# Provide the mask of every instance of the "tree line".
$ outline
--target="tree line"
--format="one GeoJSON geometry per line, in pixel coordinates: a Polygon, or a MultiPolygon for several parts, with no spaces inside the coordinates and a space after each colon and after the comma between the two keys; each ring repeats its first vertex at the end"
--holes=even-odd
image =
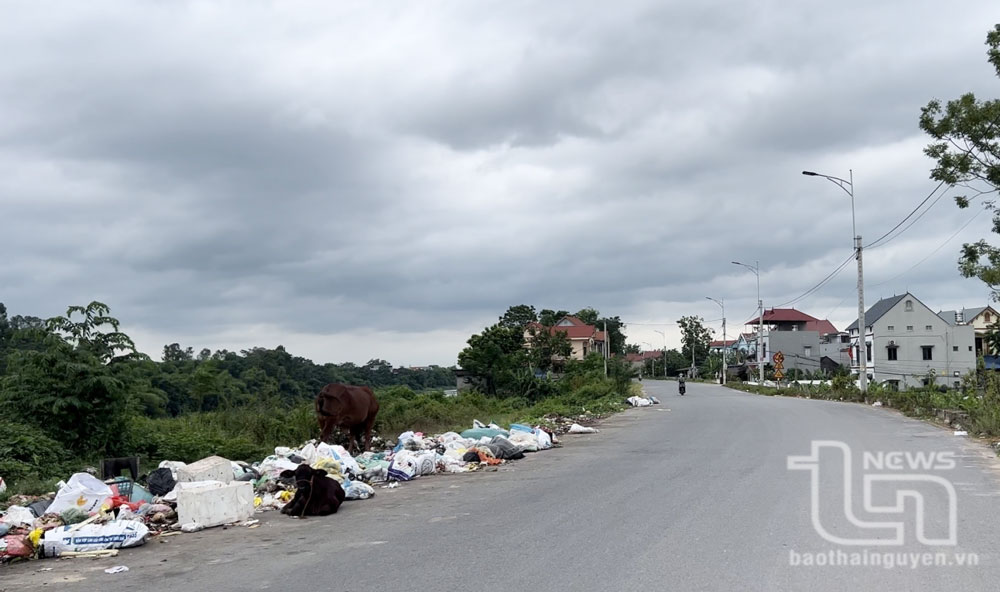
{"type": "Polygon", "coordinates": [[[402,385],[417,391],[435,388],[450,388],[455,384],[453,369],[434,366],[419,369],[397,368],[385,360],[374,359],[365,364],[318,364],[290,353],[282,346],[271,349],[258,347],[238,352],[203,349],[195,355],[193,348],[170,343],[163,348],[163,361],[158,362],[138,351],[106,304],[93,302],[85,306],[69,306],[65,315],[46,319],[19,315],[9,316],[5,305],[0,303],[0,412],[0,435],[39,434],[76,453],[112,453],[131,416],[170,417],[261,404],[290,407],[312,398],[328,382],[342,382],[380,387],[402,385]]]}

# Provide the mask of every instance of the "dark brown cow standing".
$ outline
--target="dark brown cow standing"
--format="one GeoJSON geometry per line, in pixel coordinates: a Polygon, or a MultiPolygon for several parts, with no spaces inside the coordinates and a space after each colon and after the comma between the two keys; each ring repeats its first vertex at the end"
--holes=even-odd
{"type": "Polygon", "coordinates": [[[348,451],[353,455],[356,451],[355,440],[359,446],[364,434],[364,450],[369,449],[371,444],[371,432],[379,409],[379,405],[371,388],[366,386],[356,386],[333,383],[325,386],[316,397],[316,410],[321,432],[320,441],[325,443],[335,428],[346,429],[349,433],[348,451]]]}

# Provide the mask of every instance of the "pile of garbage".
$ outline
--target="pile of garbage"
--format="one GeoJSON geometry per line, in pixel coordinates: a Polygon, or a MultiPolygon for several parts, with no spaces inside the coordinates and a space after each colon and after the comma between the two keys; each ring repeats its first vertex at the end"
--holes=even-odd
{"type": "MultiPolygon", "coordinates": [[[[142,545],[152,536],[164,536],[224,525],[258,526],[260,521],[252,519],[255,513],[282,509],[295,497],[295,479],[281,476],[304,464],[327,473],[327,477],[339,482],[349,500],[366,500],[375,495],[376,487],[393,488],[404,482],[437,473],[461,473],[481,470],[522,458],[524,454],[550,448],[559,443],[554,433],[547,428],[513,424],[506,430],[492,423],[485,425],[476,420],[471,429],[432,436],[410,431],[400,434],[394,445],[379,452],[366,452],[354,457],[345,448],[312,440],[297,448],[277,447],[273,454],[252,465],[214,456],[190,464],[165,460],[145,478],[145,486],[123,476],[103,481],[88,472],[77,473],[61,484],[54,496],[14,496],[0,519],[0,561],[51,557],[110,556],[118,553],[118,549],[142,545]]],[[[575,423],[565,431],[597,432],[575,423]]]]}
{"type": "Polygon", "coordinates": [[[626,401],[633,407],[645,407],[653,405],[660,404],[660,401],[654,396],[643,393],[644,396],[632,396],[627,398],[626,401]]]}

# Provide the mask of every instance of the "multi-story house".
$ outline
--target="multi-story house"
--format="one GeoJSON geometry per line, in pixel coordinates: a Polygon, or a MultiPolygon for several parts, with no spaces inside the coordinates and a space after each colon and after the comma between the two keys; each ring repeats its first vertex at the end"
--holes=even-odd
{"type": "MultiPolygon", "coordinates": [[[[837,329],[827,320],[822,320],[797,310],[776,308],[765,310],[763,316],[765,330],[763,339],[764,359],[771,364],[771,356],[778,351],[784,355],[784,367],[786,371],[794,369],[812,372],[831,369],[824,366],[822,359],[824,355],[823,342],[824,336],[838,334],[837,329]]],[[[753,333],[749,338],[751,352],[749,359],[755,359],[756,345],[756,337],[753,333]]],[[[759,325],[759,319],[752,319],[745,324],[749,325],[759,325]]]]}
{"type": "Polygon", "coordinates": [[[879,300],[865,313],[864,354],[859,348],[862,338],[856,321],[848,327],[851,340],[852,373],[859,373],[859,355],[866,355],[866,372],[870,380],[897,388],[908,388],[932,383],[942,386],[955,387],[959,385],[962,376],[975,368],[974,331],[972,325],[950,325],[910,293],[879,300]]]}
{"type": "Polygon", "coordinates": [[[572,348],[569,359],[582,360],[589,354],[594,352],[604,354],[606,345],[606,337],[604,332],[599,330],[594,326],[588,325],[575,316],[568,315],[564,317],[551,327],[545,327],[538,323],[530,323],[525,331],[526,346],[530,346],[531,336],[531,331],[547,331],[554,335],[558,333],[564,333],[572,348]]]}
{"type": "Polygon", "coordinates": [[[987,355],[995,355],[1000,352],[988,345],[987,334],[991,331],[991,326],[1000,321],[1000,314],[990,306],[985,307],[967,308],[960,310],[941,311],[937,314],[950,325],[972,325],[975,336],[975,352],[977,357],[987,355]]]}

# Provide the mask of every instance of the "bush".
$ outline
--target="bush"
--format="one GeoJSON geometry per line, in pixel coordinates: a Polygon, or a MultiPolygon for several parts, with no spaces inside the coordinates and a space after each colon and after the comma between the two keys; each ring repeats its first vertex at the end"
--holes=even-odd
{"type": "Polygon", "coordinates": [[[44,476],[57,474],[65,469],[70,456],[61,444],[39,432],[37,428],[8,421],[0,421],[0,475],[9,485],[30,477],[40,477],[40,468],[45,471],[44,476]]]}

